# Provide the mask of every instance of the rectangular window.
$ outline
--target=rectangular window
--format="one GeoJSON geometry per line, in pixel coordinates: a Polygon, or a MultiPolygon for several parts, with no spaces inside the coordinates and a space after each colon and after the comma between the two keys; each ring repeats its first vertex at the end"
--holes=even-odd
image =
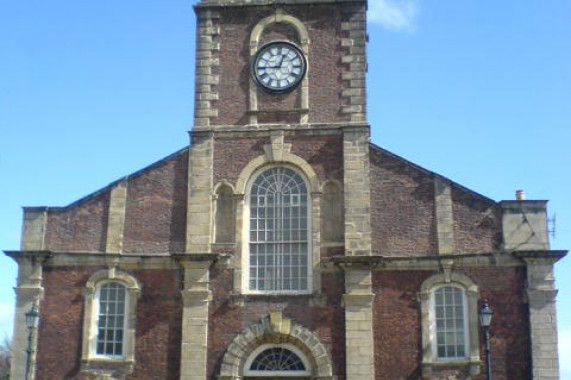
{"type": "Polygon", "coordinates": [[[466,357],[466,333],[464,303],[464,294],[462,290],[456,287],[450,286],[446,286],[436,290],[434,294],[434,315],[436,327],[436,349],[438,358],[449,359],[462,358],[466,357]]]}
{"type": "Polygon", "coordinates": [[[119,283],[113,282],[102,285],[99,291],[98,331],[97,338],[96,351],[97,355],[119,357],[123,355],[124,330],[125,320],[125,287],[119,283]]]}

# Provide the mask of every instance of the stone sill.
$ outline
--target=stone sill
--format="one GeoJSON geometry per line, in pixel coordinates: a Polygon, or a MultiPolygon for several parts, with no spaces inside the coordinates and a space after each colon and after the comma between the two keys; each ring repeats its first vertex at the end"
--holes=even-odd
{"type": "Polygon", "coordinates": [[[242,307],[246,306],[247,303],[252,302],[285,302],[296,299],[308,299],[310,306],[322,307],[326,305],[327,301],[326,296],[320,293],[297,293],[299,294],[291,293],[257,294],[251,294],[243,293],[241,294],[235,293],[230,295],[231,302],[233,306],[242,307]]]}
{"type": "Polygon", "coordinates": [[[442,370],[461,369],[469,368],[470,375],[476,375],[480,374],[481,369],[481,365],[480,361],[475,361],[460,361],[438,362],[422,362],[422,375],[427,376],[431,375],[435,372],[441,371],[442,370]]]}
{"type": "Polygon", "coordinates": [[[131,359],[121,358],[114,358],[94,357],[87,359],[82,359],[82,371],[99,370],[108,370],[123,369],[124,372],[128,374],[133,372],[135,362],[131,359]]]}

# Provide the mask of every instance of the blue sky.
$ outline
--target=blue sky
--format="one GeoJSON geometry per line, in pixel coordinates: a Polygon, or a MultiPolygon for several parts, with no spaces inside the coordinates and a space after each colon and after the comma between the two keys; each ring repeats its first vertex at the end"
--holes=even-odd
{"type": "MultiPolygon", "coordinates": [[[[493,199],[513,199],[516,189],[525,189],[528,199],[549,199],[549,216],[558,216],[552,249],[571,249],[571,205],[568,199],[571,187],[571,49],[571,2],[564,0],[538,1],[514,1],[371,0],[369,6],[369,115],[374,143],[493,199]]],[[[0,197],[0,249],[18,249],[21,224],[21,206],[64,206],[187,145],[193,110],[194,20],[191,1],[110,1],[29,0],[3,2],[0,6],[0,197]]],[[[571,378],[571,258],[557,264],[557,276],[562,378],[571,378]]],[[[0,335],[11,334],[16,265],[4,255],[0,259],[0,335]]]]}

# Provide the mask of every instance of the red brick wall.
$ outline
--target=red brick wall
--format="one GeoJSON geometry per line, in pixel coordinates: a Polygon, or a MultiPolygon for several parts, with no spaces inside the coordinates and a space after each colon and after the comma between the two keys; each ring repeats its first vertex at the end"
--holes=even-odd
{"type": "Polygon", "coordinates": [[[136,364],[134,373],[128,378],[133,379],[167,379],[178,380],[180,376],[180,356],[182,325],[182,302],[180,293],[183,276],[182,271],[164,270],[153,270],[143,271],[134,271],[133,275],[142,283],[142,290],[138,305],[137,316],[136,350],[135,355],[136,364]]]}
{"type": "Polygon", "coordinates": [[[45,295],[40,308],[41,318],[39,328],[36,376],[37,380],[70,379],[78,378],[81,364],[83,316],[84,300],[82,291],[90,275],[94,273],[98,268],[90,267],[62,267],[58,268],[43,268],[43,283],[45,291],[45,295]]]}
{"type": "MultiPolygon", "coordinates": [[[[286,12],[300,19],[307,26],[310,40],[309,65],[308,73],[310,108],[309,118],[311,123],[345,121],[347,116],[340,116],[341,64],[340,32],[339,27],[341,18],[341,6],[329,4],[325,5],[315,5],[283,7],[286,12]]],[[[245,9],[230,7],[221,12],[220,55],[220,64],[219,68],[220,82],[218,87],[220,98],[212,104],[213,108],[218,108],[218,117],[211,122],[216,125],[241,125],[248,124],[247,106],[248,102],[248,85],[250,78],[250,67],[249,40],[251,30],[259,21],[275,12],[274,8],[261,7],[254,12],[251,8],[245,9]]],[[[286,95],[271,96],[258,89],[259,109],[272,109],[290,110],[299,107],[299,88],[286,95]]],[[[284,39],[292,35],[290,31],[274,28],[264,39],[284,39]]],[[[284,112],[265,121],[261,114],[261,122],[292,122],[284,112]]]]}
{"type": "Polygon", "coordinates": [[[374,313],[373,317],[374,329],[375,364],[375,374],[377,379],[416,379],[420,377],[420,368],[419,364],[422,359],[420,316],[420,305],[417,294],[423,281],[431,275],[426,272],[401,271],[403,272],[376,272],[373,277],[373,291],[376,295],[374,305],[374,313]]]}
{"type": "MultiPolygon", "coordinates": [[[[86,378],[86,374],[81,372],[82,337],[84,300],[82,292],[89,277],[102,267],[60,267],[44,269],[44,280],[45,296],[41,306],[41,321],[39,330],[37,368],[37,379],[42,380],[86,378]]],[[[135,371],[128,379],[179,379],[181,325],[182,309],[180,295],[181,272],[169,270],[141,270],[129,272],[142,284],[142,290],[137,309],[135,371]]]]}
{"type": "Polygon", "coordinates": [[[107,213],[109,202],[109,190],[103,192],[65,208],[48,210],[48,219],[46,233],[46,248],[55,251],[83,251],[100,252],[105,250],[106,238],[107,213]]]}
{"type": "Polygon", "coordinates": [[[390,154],[371,145],[370,155],[371,211],[372,245],[374,253],[385,256],[400,255],[418,256],[437,253],[437,249],[435,220],[434,185],[432,177],[404,160],[390,154]]]}
{"type": "Polygon", "coordinates": [[[299,156],[306,160],[312,167],[318,176],[321,184],[326,180],[336,180],[343,184],[343,144],[342,135],[323,136],[298,136],[285,140],[292,143],[291,153],[299,156]]]}
{"type": "Polygon", "coordinates": [[[188,172],[188,151],[185,150],[165,161],[161,161],[154,167],[135,175],[129,180],[127,190],[127,201],[124,232],[124,241],[123,248],[125,253],[139,253],[184,252],[185,248],[187,184],[188,172]]]}
{"type": "MultiPolygon", "coordinates": [[[[525,288],[527,275],[525,267],[515,268],[482,268],[466,270],[466,274],[471,277],[480,288],[480,300],[488,299],[494,312],[491,330],[491,350],[492,366],[494,379],[503,379],[507,380],[516,379],[531,379],[531,358],[529,334],[529,318],[528,307],[525,292],[525,288]]],[[[484,339],[482,334],[480,338],[481,346],[480,351],[484,360],[484,339]]],[[[481,380],[486,379],[482,375],[481,380]]]]}
{"type": "Polygon", "coordinates": [[[263,145],[270,143],[270,138],[247,138],[222,139],[216,139],[214,142],[214,183],[216,184],[223,180],[230,182],[231,184],[235,184],[238,178],[240,173],[247,164],[253,159],[263,154],[263,145]]]}
{"type": "Polygon", "coordinates": [[[307,328],[316,334],[329,351],[334,365],[333,372],[343,378],[345,371],[344,310],[340,307],[343,291],[343,278],[341,273],[324,275],[322,279],[323,284],[322,288],[327,300],[327,307],[310,307],[308,297],[283,297],[279,300],[273,300],[260,298],[247,300],[245,306],[232,306],[229,297],[232,292],[232,274],[230,270],[214,269],[211,274],[211,283],[213,294],[213,301],[210,308],[208,351],[208,378],[213,380],[220,371],[220,365],[226,349],[233,339],[249,326],[258,322],[272,311],[278,310],[282,311],[284,316],[307,328]]]}
{"type": "MultiPolygon", "coordinates": [[[[381,255],[410,255],[417,256],[434,254],[438,251],[436,235],[434,177],[431,172],[425,171],[403,159],[371,145],[370,157],[371,167],[371,216],[373,251],[381,255]]],[[[452,197],[455,241],[458,253],[476,253],[497,251],[500,247],[502,239],[501,220],[501,211],[497,203],[452,183],[452,197]]]]}
{"type": "MultiPolygon", "coordinates": [[[[184,252],[185,247],[188,158],[188,150],[184,150],[132,176],[128,182],[126,214],[124,234],[124,253],[184,252]]],[[[105,252],[110,189],[107,188],[100,192],[65,208],[49,210],[46,237],[46,245],[49,250],[64,252],[105,252]]]]}
{"type": "MultiPolygon", "coordinates": [[[[384,271],[375,273],[373,280],[373,291],[377,294],[374,306],[375,366],[376,379],[416,379],[420,377],[422,356],[422,337],[420,307],[418,295],[422,282],[435,273],[427,271],[402,271],[394,272],[384,271]]],[[[524,268],[479,268],[457,272],[467,274],[480,288],[480,300],[488,299],[493,307],[494,313],[492,328],[491,352],[493,360],[494,379],[530,379],[528,325],[527,305],[524,301],[523,290],[526,276],[524,268]]],[[[441,378],[444,374],[462,376],[464,369],[443,371],[434,375],[434,379],[441,378]]],[[[484,361],[483,337],[480,337],[481,347],[481,357],[484,361]]],[[[483,380],[483,375],[472,378],[483,380]]]]}
{"type": "Polygon", "coordinates": [[[500,207],[495,203],[459,187],[453,185],[452,190],[453,211],[454,219],[454,233],[458,251],[464,253],[492,252],[500,248],[502,241],[502,219],[500,207]]]}
{"type": "MultiPolygon", "coordinates": [[[[292,143],[291,153],[299,156],[310,164],[318,176],[321,182],[332,179],[343,182],[343,168],[342,135],[330,135],[328,136],[309,136],[285,137],[285,143],[292,143]]],[[[271,144],[269,136],[265,137],[226,139],[217,139],[214,143],[214,184],[218,183],[224,179],[234,185],[244,167],[253,159],[264,154],[263,146],[271,144]]]]}

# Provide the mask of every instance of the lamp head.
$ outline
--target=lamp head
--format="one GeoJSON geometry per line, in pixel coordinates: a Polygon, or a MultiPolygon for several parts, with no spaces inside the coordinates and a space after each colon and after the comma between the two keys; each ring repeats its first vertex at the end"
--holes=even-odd
{"type": "Polygon", "coordinates": [[[486,328],[490,327],[493,314],[493,312],[487,300],[484,300],[480,313],[479,317],[481,326],[486,328]]]}
{"type": "Polygon", "coordinates": [[[29,312],[25,313],[26,324],[29,329],[36,328],[37,328],[40,316],[35,307],[35,305],[32,305],[32,307],[29,312]]]}

